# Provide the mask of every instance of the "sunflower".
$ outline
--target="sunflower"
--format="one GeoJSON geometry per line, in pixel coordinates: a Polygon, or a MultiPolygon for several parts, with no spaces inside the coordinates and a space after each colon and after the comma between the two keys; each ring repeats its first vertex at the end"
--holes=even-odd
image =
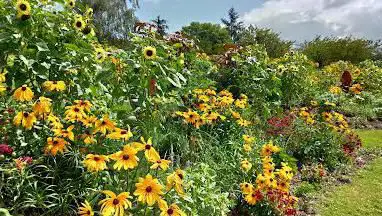
{"type": "Polygon", "coordinates": [[[17,100],[22,102],[27,101],[31,101],[34,96],[34,94],[32,90],[26,85],[21,85],[23,86],[16,89],[13,95],[13,97],[17,100]]]}
{"type": "Polygon", "coordinates": [[[78,208],[78,212],[79,216],[94,216],[94,211],[93,211],[91,206],[88,201],[85,200],[85,202],[80,204],[83,205],[78,208]]]}
{"type": "Polygon", "coordinates": [[[146,59],[151,60],[156,58],[156,48],[149,46],[147,48],[146,46],[143,50],[143,54],[145,58],[146,59]]]}
{"type": "Polygon", "coordinates": [[[74,8],[75,6],[75,0],[66,0],[66,5],[70,8],[74,8]]]}
{"type": "Polygon", "coordinates": [[[106,57],[106,53],[104,49],[100,47],[96,48],[95,49],[95,53],[96,61],[98,62],[102,62],[104,61],[106,57]]]}
{"type": "Polygon", "coordinates": [[[53,137],[55,138],[50,137],[48,138],[47,139],[47,145],[45,148],[45,153],[47,154],[49,153],[53,155],[54,157],[58,152],[62,153],[67,150],[67,147],[65,146],[69,145],[63,138],[59,138],[53,137]]]}
{"type": "Polygon", "coordinates": [[[141,151],[144,150],[145,152],[145,156],[148,161],[152,161],[152,162],[156,161],[160,159],[159,153],[153,148],[152,143],[152,138],[149,138],[146,143],[145,139],[142,136],[141,139],[141,143],[135,142],[133,143],[133,147],[137,149],[137,151],[141,151]]]}
{"type": "Polygon", "coordinates": [[[121,193],[117,196],[114,192],[107,190],[101,192],[106,195],[106,198],[100,201],[98,204],[101,205],[101,215],[108,216],[114,215],[115,216],[124,216],[124,210],[132,207],[132,203],[127,199],[131,198],[131,197],[129,192],[123,192],[121,193]]]}
{"type": "Polygon", "coordinates": [[[258,190],[254,191],[253,191],[245,196],[245,198],[244,198],[249,205],[254,205],[263,198],[263,197],[260,191],[258,190]]]}
{"type": "Polygon", "coordinates": [[[252,168],[252,164],[246,159],[242,161],[241,162],[241,168],[246,172],[247,172],[252,168]]]}
{"type": "Polygon", "coordinates": [[[28,130],[31,130],[33,126],[37,121],[37,119],[34,113],[32,111],[31,113],[22,111],[23,112],[20,112],[15,116],[13,121],[14,125],[18,126],[21,125],[28,130]]]}
{"type": "Polygon", "coordinates": [[[98,172],[107,169],[107,167],[106,162],[110,160],[109,159],[108,157],[104,155],[100,155],[88,154],[83,162],[88,171],[93,172],[98,172]]]}
{"type": "Polygon", "coordinates": [[[136,149],[128,145],[126,145],[125,147],[124,145],[123,151],[120,151],[110,156],[110,158],[116,162],[113,167],[114,169],[121,170],[122,168],[125,170],[132,169],[138,166],[138,164],[139,158],[135,155],[139,152],[136,149]]]}
{"type": "Polygon", "coordinates": [[[24,20],[26,20],[30,18],[30,15],[31,7],[29,2],[25,0],[18,0],[16,3],[17,14],[17,18],[24,20]]]}
{"type": "Polygon", "coordinates": [[[160,209],[161,211],[160,216],[186,216],[186,214],[179,208],[177,204],[171,204],[169,207],[165,201],[163,202],[161,202],[160,209]]]}
{"type": "Polygon", "coordinates": [[[64,91],[66,89],[66,85],[64,81],[45,81],[42,85],[46,91],[51,91],[49,92],[58,91],[56,92],[64,91]]]}
{"type": "Polygon", "coordinates": [[[252,192],[254,188],[254,186],[252,184],[245,182],[240,184],[240,188],[243,194],[247,194],[252,193],[252,192]]]}
{"type": "Polygon", "coordinates": [[[85,15],[87,18],[91,18],[92,17],[94,12],[92,8],[88,8],[85,13],[85,15]]]}
{"type": "Polygon", "coordinates": [[[84,21],[82,16],[76,16],[74,20],[73,26],[75,26],[73,27],[79,31],[82,31],[86,26],[86,25],[85,21],[84,21]]]}
{"type": "Polygon", "coordinates": [[[137,188],[134,193],[135,196],[138,196],[138,201],[143,202],[141,203],[146,203],[150,206],[154,205],[155,203],[160,201],[162,197],[160,197],[163,193],[162,188],[164,187],[159,183],[158,179],[153,179],[153,177],[149,174],[144,178],[139,178],[139,183],[136,183],[136,188],[137,188]]]}
{"type": "Polygon", "coordinates": [[[38,116],[43,116],[43,118],[45,114],[49,114],[51,111],[51,101],[53,101],[49,98],[43,97],[39,97],[38,101],[33,105],[33,112],[38,116]]]}
{"type": "Polygon", "coordinates": [[[77,107],[78,106],[68,106],[64,108],[68,110],[65,111],[65,120],[72,122],[84,120],[82,119],[86,118],[86,114],[82,109],[77,107]]]}
{"type": "Polygon", "coordinates": [[[182,196],[184,196],[183,183],[183,182],[185,175],[184,171],[180,169],[177,169],[177,170],[168,176],[167,179],[166,190],[168,191],[174,188],[177,193],[182,196]]]}
{"type": "Polygon", "coordinates": [[[117,128],[115,128],[114,132],[111,133],[107,135],[107,138],[117,140],[121,140],[126,141],[130,139],[133,135],[131,131],[130,132],[130,128],[128,128],[128,130],[121,129],[117,128]]]}
{"type": "Polygon", "coordinates": [[[67,138],[72,141],[74,141],[74,133],[71,131],[74,129],[74,125],[69,126],[67,129],[58,128],[56,129],[53,129],[54,134],[56,137],[60,137],[67,138]]]}
{"type": "Polygon", "coordinates": [[[159,168],[163,170],[164,171],[165,171],[169,168],[169,164],[172,162],[170,160],[160,159],[156,161],[155,161],[153,165],[149,168],[154,169],[159,169],[159,168]]]}
{"type": "Polygon", "coordinates": [[[115,123],[109,119],[108,115],[104,115],[102,119],[103,120],[97,120],[95,123],[95,129],[94,133],[101,132],[102,134],[106,134],[107,131],[113,131],[115,128],[115,123]]]}

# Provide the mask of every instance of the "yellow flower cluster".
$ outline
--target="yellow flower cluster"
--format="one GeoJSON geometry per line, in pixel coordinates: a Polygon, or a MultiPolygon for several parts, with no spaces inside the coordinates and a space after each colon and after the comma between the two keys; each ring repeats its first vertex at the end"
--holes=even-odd
{"type": "Polygon", "coordinates": [[[342,93],[342,88],[337,86],[331,86],[329,90],[329,92],[333,94],[338,95],[342,93]]]}
{"type": "Polygon", "coordinates": [[[0,95],[4,92],[5,92],[7,88],[6,87],[6,83],[5,85],[7,71],[5,70],[1,73],[0,74],[0,95]]]}
{"type": "MultiPolygon", "coordinates": [[[[273,154],[280,152],[280,148],[272,143],[272,140],[261,148],[260,154],[262,162],[262,173],[258,174],[254,183],[248,182],[244,182],[240,184],[240,188],[244,197],[245,201],[250,205],[254,205],[260,201],[265,197],[275,195],[269,200],[280,201],[278,205],[285,209],[293,207],[292,204],[294,204],[297,198],[290,195],[289,192],[290,187],[290,183],[293,177],[293,173],[292,168],[287,165],[288,164],[282,162],[280,168],[276,169],[276,165],[273,161],[273,154]],[[291,201],[284,204],[281,200],[286,200],[286,199],[291,201]]],[[[250,171],[250,167],[248,170],[248,161],[244,160],[241,164],[242,169],[246,172],[250,171]]],[[[245,143],[249,142],[244,137],[245,143]]]]}
{"type": "Polygon", "coordinates": [[[344,71],[350,71],[353,78],[357,78],[361,73],[361,69],[356,66],[348,62],[341,61],[337,61],[339,62],[336,62],[324,67],[323,69],[323,73],[338,80],[339,76],[340,78],[342,74],[344,71]]]}
{"type": "Polygon", "coordinates": [[[24,21],[29,19],[31,15],[31,6],[29,2],[30,1],[24,0],[17,0],[16,5],[17,14],[16,17],[21,20],[24,21]]]}
{"type": "Polygon", "coordinates": [[[350,131],[348,123],[344,115],[337,112],[331,111],[333,112],[324,112],[322,113],[322,117],[324,120],[328,125],[331,128],[335,131],[340,132],[345,132],[350,133],[350,131]]]}
{"type": "Polygon", "coordinates": [[[310,125],[315,123],[314,116],[315,118],[315,115],[309,112],[308,108],[306,107],[302,107],[304,108],[300,108],[299,115],[306,123],[310,125]]]}
{"type": "Polygon", "coordinates": [[[212,89],[194,89],[192,96],[195,103],[196,110],[190,109],[186,112],[177,111],[176,114],[184,118],[185,123],[190,124],[197,128],[199,128],[204,125],[210,125],[215,123],[219,121],[225,121],[228,116],[232,117],[240,126],[245,127],[249,126],[252,123],[249,121],[244,119],[238,111],[244,109],[248,106],[248,97],[243,94],[238,98],[234,100],[232,93],[226,90],[223,90],[218,93],[212,89]]]}

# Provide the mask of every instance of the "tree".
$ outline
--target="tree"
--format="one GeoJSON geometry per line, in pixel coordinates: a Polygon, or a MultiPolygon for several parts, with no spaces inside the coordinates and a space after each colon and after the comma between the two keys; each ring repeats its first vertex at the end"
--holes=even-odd
{"type": "Polygon", "coordinates": [[[161,19],[159,15],[156,17],[157,18],[151,21],[157,26],[158,32],[161,36],[167,35],[166,34],[166,30],[168,29],[167,20],[163,19],[161,19]]]}
{"type": "Polygon", "coordinates": [[[187,35],[191,37],[192,39],[196,40],[196,44],[207,54],[218,54],[224,51],[223,46],[227,43],[232,43],[229,33],[226,29],[217,24],[207,23],[192,22],[189,26],[182,27],[182,32],[187,35]]]}
{"type": "Polygon", "coordinates": [[[238,44],[242,46],[246,46],[255,44],[259,44],[264,46],[269,56],[273,58],[277,58],[282,56],[292,47],[293,41],[286,40],[282,40],[279,34],[272,31],[271,29],[254,27],[251,25],[240,33],[238,44]]]}
{"type": "Polygon", "coordinates": [[[81,3],[93,8],[94,12],[94,23],[97,28],[97,34],[99,39],[116,40],[124,40],[129,37],[129,33],[133,30],[135,22],[138,21],[134,14],[134,9],[139,7],[138,0],[129,0],[127,3],[127,0],[110,0],[106,1],[102,0],[81,0],[81,3]],[[128,2],[132,3],[132,7],[128,7],[128,2]]]}
{"type": "Polygon", "coordinates": [[[239,15],[235,10],[233,7],[229,9],[228,14],[228,19],[222,18],[221,20],[228,30],[231,37],[232,41],[237,42],[239,39],[239,34],[243,28],[243,22],[239,21],[240,16],[239,15]]]}
{"type": "Polygon", "coordinates": [[[306,55],[312,60],[319,63],[320,66],[324,66],[340,60],[348,61],[356,64],[365,60],[373,58],[378,52],[379,42],[374,42],[369,40],[361,39],[354,38],[349,36],[344,38],[328,37],[323,37],[319,36],[311,41],[306,41],[302,44],[301,51],[306,55]]]}

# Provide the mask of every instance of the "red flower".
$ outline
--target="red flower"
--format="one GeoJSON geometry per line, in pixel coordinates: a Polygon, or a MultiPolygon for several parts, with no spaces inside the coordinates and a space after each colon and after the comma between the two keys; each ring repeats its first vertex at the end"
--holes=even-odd
{"type": "Polygon", "coordinates": [[[33,163],[33,158],[29,156],[25,156],[21,157],[18,159],[30,165],[31,164],[33,163]]]}
{"type": "Polygon", "coordinates": [[[9,145],[5,144],[0,144],[0,155],[9,155],[13,153],[13,150],[9,145]]]}

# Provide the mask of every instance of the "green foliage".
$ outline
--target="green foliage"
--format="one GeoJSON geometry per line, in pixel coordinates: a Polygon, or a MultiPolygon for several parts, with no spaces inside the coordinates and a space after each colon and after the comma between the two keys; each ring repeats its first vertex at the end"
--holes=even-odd
{"type": "Polygon", "coordinates": [[[314,40],[310,41],[306,41],[302,46],[302,52],[306,55],[311,59],[316,62],[322,67],[330,64],[337,61],[342,60],[357,64],[368,59],[371,59],[376,48],[376,44],[371,41],[349,37],[341,38],[323,37],[317,36],[314,40]]]}
{"type": "Polygon", "coordinates": [[[301,183],[294,189],[294,193],[297,197],[301,197],[306,195],[309,194],[316,192],[319,188],[319,186],[317,184],[311,183],[305,181],[301,183]]]}
{"type": "Polygon", "coordinates": [[[221,20],[222,22],[226,27],[230,34],[231,38],[233,42],[237,42],[239,39],[239,35],[243,28],[244,23],[241,21],[239,21],[239,16],[238,11],[237,13],[233,7],[229,9],[228,14],[228,19],[222,18],[221,20]]]}
{"type": "Polygon", "coordinates": [[[240,34],[240,38],[238,42],[239,45],[244,46],[259,44],[265,47],[269,57],[274,58],[282,57],[286,53],[291,49],[293,43],[292,41],[284,40],[280,39],[280,34],[275,32],[270,29],[264,28],[254,27],[251,25],[243,30],[240,34]]]}
{"type": "Polygon", "coordinates": [[[217,24],[192,22],[191,24],[182,28],[182,32],[196,40],[196,44],[207,54],[217,54],[222,53],[224,44],[232,42],[228,31],[224,28],[217,24]]]}

